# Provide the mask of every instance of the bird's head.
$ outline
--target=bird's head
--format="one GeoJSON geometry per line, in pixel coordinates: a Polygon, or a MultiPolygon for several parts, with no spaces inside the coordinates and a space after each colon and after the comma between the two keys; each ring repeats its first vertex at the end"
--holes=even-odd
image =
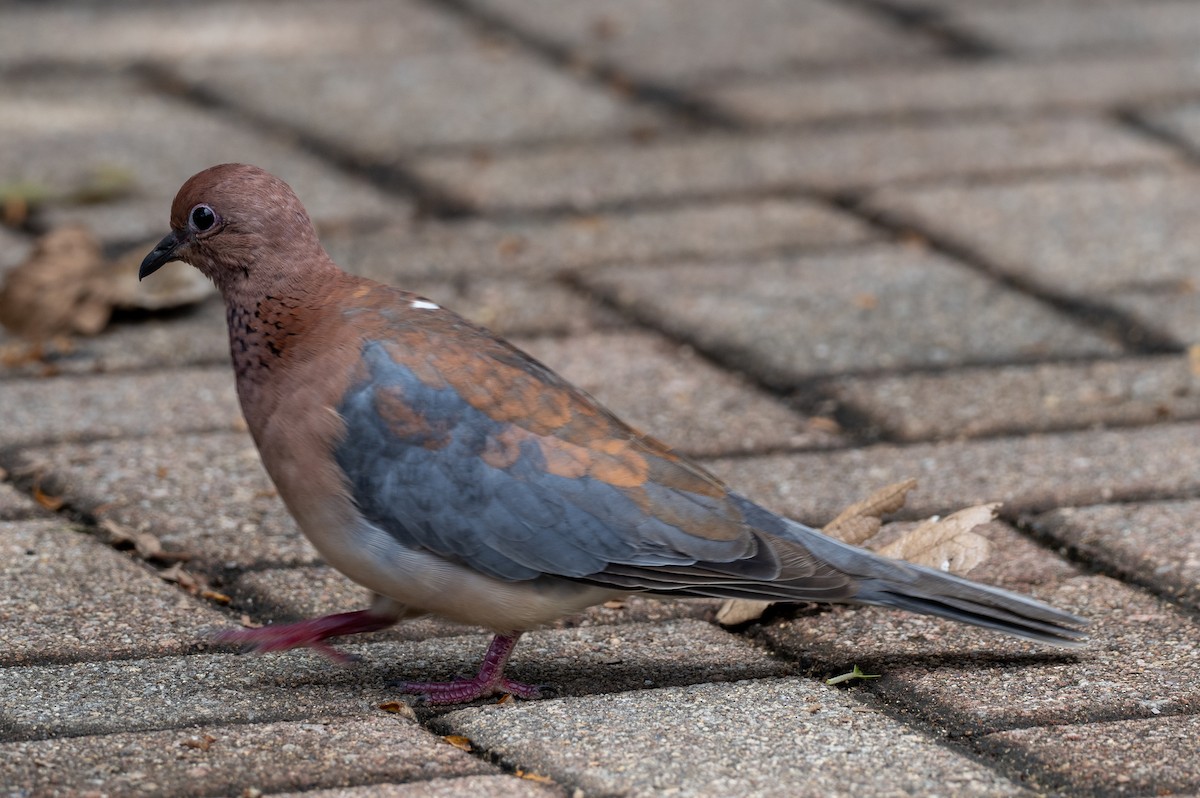
{"type": "Polygon", "coordinates": [[[297,264],[321,262],[325,257],[308,214],[290,187],[283,181],[258,167],[242,164],[223,164],[200,171],[185,182],[174,199],[170,218],[171,230],[144,259],[139,269],[139,279],[144,279],[170,261],[181,260],[194,266],[211,279],[225,295],[235,289],[269,285],[292,276],[297,264]]]}

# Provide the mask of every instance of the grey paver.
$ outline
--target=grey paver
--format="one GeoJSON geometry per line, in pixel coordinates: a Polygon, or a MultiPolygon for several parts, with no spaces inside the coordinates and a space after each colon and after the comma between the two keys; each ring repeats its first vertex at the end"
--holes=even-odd
{"type": "Polygon", "coordinates": [[[553,69],[516,48],[478,40],[469,46],[405,57],[391,50],[353,55],[310,55],[283,59],[225,58],[188,66],[180,75],[205,90],[218,92],[234,103],[317,135],[359,155],[392,164],[406,151],[420,148],[473,147],[608,136],[645,135],[668,124],[668,120],[651,109],[623,103],[615,92],[607,92],[553,69]],[[446,96],[470,97],[470,101],[447,105],[446,96]]]}
{"type": "Polygon", "coordinates": [[[124,436],[177,434],[181,432],[244,428],[234,390],[233,377],[229,367],[222,367],[120,375],[66,377],[51,379],[0,380],[0,406],[6,407],[4,428],[0,432],[0,446],[25,446],[41,443],[124,436]]]}
{"type": "Polygon", "coordinates": [[[194,650],[196,639],[221,621],[223,617],[122,554],[57,520],[0,521],[0,624],[6,641],[0,649],[0,666],[40,661],[179,654],[194,650]]]}
{"type": "Polygon", "coordinates": [[[1138,581],[1193,608],[1200,609],[1200,514],[1200,501],[1180,501],[1057,509],[1032,519],[1033,527],[1050,538],[1072,548],[1090,561],[1100,563],[1119,573],[1126,574],[1138,581]]]}
{"type": "Polygon", "coordinates": [[[1195,642],[1200,629],[1189,617],[1160,600],[1107,577],[1081,575],[1063,561],[1011,531],[993,526],[993,555],[969,577],[1023,592],[1090,619],[1088,642],[1080,648],[1067,650],[1037,644],[940,619],[892,611],[844,609],[765,625],[759,632],[779,655],[794,657],[822,674],[842,673],[857,663],[868,673],[883,674],[868,688],[880,698],[957,735],[974,736],[1008,728],[1197,712],[1200,696],[1189,687],[1190,675],[1200,661],[1195,642]]]}
{"type": "Polygon", "coordinates": [[[564,339],[533,339],[518,341],[530,353],[591,394],[633,426],[691,455],[711,455],[787,447],[835,446],[840,440],[835,434],[807,428],[807,420],[772,397],[699,358],[693,351],[646,332],[596,333],[564,339]]]}
{"type": "Polygon", "coordinates": [[[1147,119],[1156,126],[1177,136],[1188,143],[1195,151],[1200,150],[1200,103],[1193,101],[1181,105],[1152,112],[1146,114],[1147,119]]]}
{"type": "Polygon", "coordinates": [[[1058,725],[1010,730],[986,736],[977,742],[981,748],[1024,763],[1034,764],[1039,769],[1038,784],[1064,791],[1148,795],[1184,795],[1200,793],[1200,764],[1194,754],[1194,742],[1200,730],[1200,715],[1184,715],[1143,720],[1130,720],[1078,725],[1058,725]]]}
{"type": "Polygon", "coordinates": [[[169,62],[231,56],[249,51],[281,58],[314,52],[349,53],[390,48],[405,53],[435,52],[444,47],[461,45],[467,37],[459,23],[418,3],[386,0],[349,0],[340,5],[338,15],[329,15],[327,7],[318,0],[288,3],[288,13],[280,14],[276,9],[229,1],[209,3],[205,8],[173,7],[63,7],[31,6],[7,9],[4,29],[0,34],[0,50],[6,63],[33,60],[111,65],[146,60],[169,62]],[[160,32],[175,26],[189,34],[174,41],[160,32]]]}
{"type": "MultiPolygon", "coordinates": [[[[0,369],[0,383],[7,379],[42,378],[59,374],[88,374],[137,370],[227,364],[229,360],[229,346],[223,304],[212,298],[196,307],[156,318],[150,317],[137,320],[117,320],[99,336],[72,338],[69,351],[51,354],[45,361],[19,361],[6,369],[0,369]]],[[[8,337],[0,330],[0,343],[18,343],[17,339],[8,337]]],[[[178,262],[166,268],[192,268],[178,262]]],[[[141,401],[152,401],[149,396],[141,401]]]]}
{"type": "Polygon", "coordinates": [[[433,156],[414,160],[413,167],[418,175],[485,210],[560,208],[585,210],[618,203],[741,192],[807,188],[830,189],[952,177],[956,179],[1044,170],[1078,170],[1124,166],[1169,164],[1179,156],[1165,147],[1096,119],[1071,117],[1013,121],[964,121],[951,125],[920,123],[843,130],[752,136],[709,136],[670,139],[641,145],[563,146],[487,158],[475,156],[433,156]]]}
{"type": "Polygon", "coordinates": [[[457,711],[438,719],[439,728],[469,737],[474,744],[509,763],[547,775],[590,794],[714,796],[850,796],[885,793],[899,795],[1024,795],[1024,790],[1001,775],[833,689],[806,679],[766,679],[723,685],[705,685],[457,711]]]}
{"type": "Polygon", "coordinates": [[[600,0],[583,5],[564,7],[552,0],[481,0],[479,6],[500,14],[525,29],[569,47],[576,62],[610,62],[635,75],[682,84],[725,73],[763,73],[790,66],[841,63],[858,60],[908,57],[937,51],[935,41],[918,36],[903,36],[878,20],[849,7],[803,0],[785,3],[763,0],[739,3],[736,10],[718,0],[694,0],[646,4],[625,0],[600,0]]]}
{"type": "Polygon", "coordinates": [[[953,17],[958,24],[1002,49],[1015,52],[1061,53],[1073,50],[1099,52],[1130,50],[1150,51],[1193,47],[1200,38],[1200,23],[1193,5],[1185,0],[1163,0],[1152,4],[1126,3],[1088,3],[1086,13],[1082,14],[1078,3],[981,5],[972,4],[955,10],[953,17]]]}
{"type": "Polygon", "coordinates": [[[909,495],[904,517],[922,517],[978,503],[1003,501],[1005,513],[1031,512],[1060,507],[1123,500],[1190,496],[1200,485],[1200,424],[1176,423],[1120,431],[1087,431],[902,446],[882,445],[835,452],[709,460],[706,464],[738,491],[806,523],[825,523],[844,507],[869,495],[873,489],[909,478],[918,479],[920,488],[909,495]]]}
{"type": "Polygon", "coordinates": [[[0,134],[7,144],[0,156],[0,170],[12,180],[33,182],[56,195],[69,194],[89,182],[93,173],[116,173],[133,182],[129,197],[95,204],[54,203],[45,214],[50,225],[81,220],[104,240],[156,240],[166,232],[171,201],[180,185],[194,173],[215,163],[242,161],[258,165],[285,179],[296,191],[315,220],[333,223],[361,217],[384,219],[408,213],[410,206],[342,173],[281,138],[256,133],[220,115],[205,112],[184,103],[148,93],[130,80],[101,74],[88,82],[51,77],[6,81],[0,92],[0,134]],[[62,158],[63,152],[78,152],[80,157],[62,158]]]}
{"type": "Polygon", "coordinates": [[[1185,420],[1200,417],[1200,377],[1182,355],[1167,355],[1081,363],[1054,363],[963,369],[943,373],[834,378],[825,386],[832,396],[863,414],[894,439],[911,441],[1074,429],[1100,425],[1140,425],[1169,420],[1185,420]]]}
{"type": "Polygon", "coordinates": [[[280,794],[276,798],[381,798],[460,798],[464,796],[481,795],[497,798],[547,798],[566,794],[562,789],[527,778],[512,776],[469,776],[455,779],[437,779],[407,784],[374,784],[362,787],[280,794]]]}
{"type": "Polygon", "coordinates": [[[14,470],[40,480],[46,492],[61,497],[75,507],[138,531],[153,534],[168,552],[189,554],[191,567],[203,570],[217,568],[227,563],[245,565],[261,561],[290,564],[313,563],[318,555],[291,520],[264,470],[252,440],[247,433],[214,433],[108,441],[27,450],[14,470]]]}
{"type": "Polygon", "coordinates": [[[0,519],[21,518],[36,515],[43,511],[26,495],[7,483],[0,483],[0,519]]]}
{"type": "Polygon", "coordinates": [[[856,71],[835,71],[799,78],[792,74],[763,79],[731,81],[711,87],[703,95],[738,116],[763,125],[886,117],[890,118],[956,112],[1026,113],[1070,109],[1100,109],[1194,94],[1200,81],[1200,64],[1190,53],[1122,55],[1106,52],[1101,56],[1061,60],[995,60],[917,63],[910,66],[876,65],[856,71]]]}
{"type": "Polygon", "coordinates": [[[401,287],[427,297],[439,304],[486,327],[500,336],[561,335],[626,326],[629,322],[617,312],[591,300],[582,293],[558,282],[543,280],[507,277],[503,278],[469,278],[450,281],[423,279],[394,281],[401,287]]]}
{"type": "Polygon", "coordinates": [[[449,279],[465,275],[546,277],[605,265],[688,257],[707,258],[799,248],[816,248],[861,242],[877,236],[862,221],[805,199],[764,198],[689,204],[673,207],[639,209],[638,213],[601,213],[549,219],[543,222],[475,220],[455,223],[399,224],[375,232],[331,233],[322,240],[336,261],[356,273],[399,285],[416,278],[449,279]]]}
{"type": "Polygon", "coordinates": [[[302,722],[258,723],[225,726],[213,725],[148,732],[122,732],[101,736],[0,743],[0,782],[11,795],[42,796],[144,794],[190,796],[235,795],[375,783],[382,780],[408,781],[496,773],[496,769],[452,746],[407,721],[381,714],[362,718],[309,718],[302,722]]]}
{"type": "Polygon", "coordinates": [[[767,260],[748,266],[736,263],[676,264],[592,273],[583,278],[589,286],[641,317],[710,352],[715,352],[771,383],[785,385],[831,372],[1003,361],[1117,352],[1116,346],[1033,301],[934,254],[908,248],[883,246],[767,260]]]}
{"type": "Polygon", "coordinates": [[[29,237],[21,235],[0,224],[0,278],[1,280],[8,269],[23,261],[32,248],[32,241],[29,237]]]}
{"type": "Polygon", "coordinates": [[[1200,179],[1188,172],[1175,175],[1082,176],[976,188],[958,187],[881,191],[871,205],[980,253],[999,270],[1057,293],[1087,297],[1127,311],[1147,326],[1169,332],[1185,342],[1199,338],[1195,265],[1200,256],[1200,236],[1196,234],[1194,198],[1200,179]]]}
{"type": "MultiPolygon", "coordinates": [[[[435,637],[418,642],[347,643],[337,647],[359,659],[351,665],[337,664],[310,650],[252,656],[217,654],[61,665],[0,668],[0,683],[7,700],[0,710],[0,736],[25,739],[148,730],[214,723],[302,720],[316,716],[376,714],[378,703],[402,698],[388,685],[398,679],[442,680],[477,671],[490,636],[435,637]]],[[[630,624],[532,632],[522,638],[506,671],[512,678],[549,686],[560,695],[578,695],[694,683],[787,675],[791,665],[772,657],[752,642],[701,621],[682,619],[656,624],[630,624]]]]}

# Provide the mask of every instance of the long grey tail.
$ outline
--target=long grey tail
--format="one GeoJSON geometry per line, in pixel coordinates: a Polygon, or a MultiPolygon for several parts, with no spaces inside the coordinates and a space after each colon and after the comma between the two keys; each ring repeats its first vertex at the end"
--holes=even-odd
{"type": "Polygon", "coordinates": [[[941,617],[1003,632],[1039,642],[1063,646],[1081,646],[1087,635],[1079,628],[1088,624],[1087,619],[1060,610],[1021,594],[982,584],[929,568],[880,556],[867,550],[840,542],[795,522],[788,522],[788,535],[834,568],[862,580],[858,590],[851,600],[856,603],[880,605],[941,617]]]}

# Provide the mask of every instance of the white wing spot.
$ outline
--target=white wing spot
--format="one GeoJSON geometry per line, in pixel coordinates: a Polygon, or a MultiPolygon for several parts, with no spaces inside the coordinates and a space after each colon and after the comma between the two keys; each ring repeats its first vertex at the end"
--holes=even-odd
{"type": "Polygon", "coordinates": [[[439,305],[425,300],[414,300],[411,304],[412,309],[433,310],[439,309],[439,305]]]}

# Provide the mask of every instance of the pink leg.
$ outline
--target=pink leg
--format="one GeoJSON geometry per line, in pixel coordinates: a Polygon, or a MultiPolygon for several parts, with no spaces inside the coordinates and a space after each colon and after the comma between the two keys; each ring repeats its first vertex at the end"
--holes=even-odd
{"type": "Polygon", "coordinates": [[[429,704],[449,704],[464,703],[499,693],[515,695],[521,698],[532,699],[540,697],[543,691],[538,687],[517,682],[503,677],[503,670],[521,634],[515,633],[511,635],[497,634],[492,640],[477,676],[470,679],[459,679],[449,682],[400,682],[394,685],[400,692],[419,695],[429,704]]]}
{"type": "Polygon", "coordinates": [[[394,611],[391,605],[378,600],[371,609],[332,615],[286,624],[274,625],[251,629],[230,629],[215,636],[215,642],[242,645],[257,653],[286,650],[299,647],[312,647],[338,662],[349,662],[352,658],[325,643],[328,638],[376,631],[393,625],[401,617],[402,611],[394,611]]]}

